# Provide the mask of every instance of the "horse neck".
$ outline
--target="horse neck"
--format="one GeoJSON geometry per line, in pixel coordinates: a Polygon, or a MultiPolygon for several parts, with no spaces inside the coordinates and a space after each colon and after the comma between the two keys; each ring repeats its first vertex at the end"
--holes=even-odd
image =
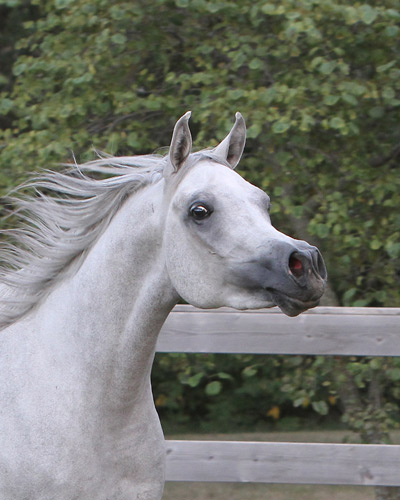
{"type": "Polygon", "coordinates": [[[90,251],[75,275],[63,281],[57,289],[53,291],[38,312],[39,319],[48,335],[46,341],[53,343],[56,332],[64,345],[71,343],[75,346],[77,369],[82,372],[90,394],[100,391],[99,399],[103,398],[101,392],[108,393],[105,400],[111,405],[128,405],[143,397],[143,391],[149,392],[150,373],[158,333],[165,319],[177,300],[176,293],[171,285],[165,269],[162,251],[162,218],[160,214],[162,195],[162,186],[158,184],[143,189],[126,201],[99,240],[90,251]]]}

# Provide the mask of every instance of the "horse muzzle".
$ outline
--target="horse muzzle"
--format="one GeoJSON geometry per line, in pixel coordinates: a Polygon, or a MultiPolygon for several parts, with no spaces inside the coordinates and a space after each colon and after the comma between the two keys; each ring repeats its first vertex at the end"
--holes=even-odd
{"type": "Polygon", "coordinates": [[[263,297],[266,303],[277,305],[284,313],[290,316],[296,316],[302,312],[318,305],[320,299],[324,292],[327,279],[327,273],[324,261],[318,249],[303,241],[296,240],[292,242],[276,240],[263,247],[264,251],[256,258],[241,264],[235,267],[234,278],[235,284],[250,291],[257,295],[263,297]]]}
{"type": "Polygon", "coordinates": [[[270,295],[273,302],[286,314],[290,316],[296,316],[302,312],[318,305],[320,299],[324,292],[327,279],[327,272],[325,264],[321,254],[318,249],[304,242],[298,242],[299,248],[284,243],[281,248],[282,256],[279,260],[279,269],[275,267],[272,282],[268,284],[264,288],[270,295]]]}

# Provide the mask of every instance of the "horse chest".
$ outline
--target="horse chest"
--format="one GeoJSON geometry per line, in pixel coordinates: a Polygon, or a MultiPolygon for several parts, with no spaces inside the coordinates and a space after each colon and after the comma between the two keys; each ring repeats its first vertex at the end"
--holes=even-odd
{"type": "Polygon", "coordinates": [[[105,428],[104,424],[95,419],[91,420],[91,414],[82,415],[79,410],[75,416],[57,414],[51,416],[45,408],[42,413],[38,412],[32,419],[27,416],[1,423],[2,430],[0,460],[0,498],[50,500],[70,500],[74,498],[81,500],[157,500],[161,498],[164,476],[165,449],[161,429],[155,415],[148,414],[146,425],[133,422],[117,432],[118,422],[114,422],[112,432],[105,428]]]}
{"type": "Polygon", "coordinates": [[[87,377],[75,367],[68,369],[68,363],[51,366],[53,357],[43,352],[40,356],[33,345],[24,347],[24,333],[20,334],[20,343],[10,348],[7,342],[8,332],[4,331],[0,348],[3,355],[3,362],[0,372],[0,384],[2,388],[2,399],[0,408],[0,498],[18,500],[32,499],[43,500],[70,500],[75,498],[81,500],[157,500],[161,498],[164,475],[165,450],[162,432],[149,390],[136,400],[136,404],[116,411],[104,404],[107,396],[99,385],[86,386],[87,377]]]}

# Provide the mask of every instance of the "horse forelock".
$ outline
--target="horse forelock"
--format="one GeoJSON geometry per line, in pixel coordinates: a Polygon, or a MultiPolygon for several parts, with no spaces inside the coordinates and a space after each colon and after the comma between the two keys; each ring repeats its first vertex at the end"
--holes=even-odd
{"type": "Polygon", "coordinates": [[[0,283],[0,329],[10,325],[19,319],[41,300],[52,286],[58,283],[67,272],[77,268],[83,257],[103,232],[126,198],[144,186],[155,183],[161,179],[166,159],[157,155],[126,157],[105,157],[80,165],[69,165],[65,172],[45,171],[40,175],[34,177],[14,191],[7,199],[7,203],[16,208],[12,213],[19,222],[19,228],[0,231],[3,238],[0,248],[0,283]]]}

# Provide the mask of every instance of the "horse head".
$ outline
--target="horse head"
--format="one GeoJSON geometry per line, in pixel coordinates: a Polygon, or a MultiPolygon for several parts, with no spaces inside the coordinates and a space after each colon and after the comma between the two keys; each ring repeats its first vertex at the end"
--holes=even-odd
{"type": "Polygon", "coordinates": [[[239,309],[250,309],[277,306],[287,315],[295,316],[308,309],[317,305],[324,291],[327,275],[324,261],[318,249],[304,241],[294,239],[273,228],[270,217],[270,198],[266,193],[246,181],[234,170],[242,155],[246,138],[246,129],[243,117],[238,112],[232,129],[224,140],[212,150],[204,150],[198,153],[191,153],[192,142],[188,121],[191,115],[188,111],[175,125],[167,162],[164,171],[165,191],[168,202],[166,213],[164,243],[166,266],[172,283],[180,297],[192,304],[201,308],[228,306],[239,309]]]}

